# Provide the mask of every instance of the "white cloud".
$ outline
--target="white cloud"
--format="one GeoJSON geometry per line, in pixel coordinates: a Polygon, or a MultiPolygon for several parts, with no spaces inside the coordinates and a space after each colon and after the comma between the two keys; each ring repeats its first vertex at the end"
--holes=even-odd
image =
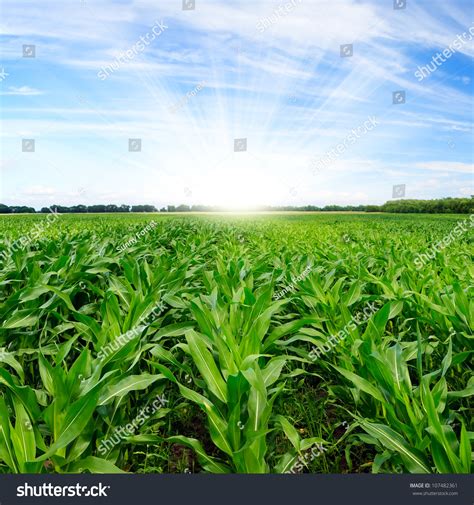
{"type": "Polygon", "coordinates": [[[470,196],[474,194],[474,185],[470,185],[472,186],[464,187],[460,187],[459,189],[459,193],[463,196],[470,196]]]}
{"type": "Polygon", "coordinates": [[[473,169],[465,147],[467,135],[472,132],[470,79],[463,69],[454,77],[448,65],[420,84],[414,77],[420,53],[430,55],[451,42],[470,23],[467,12],[434,0],[430,2],[409,2],[407,10],[395,12],[390,2],[370,0],[301,0],[291,12],[260,34],[256,24],[285,1],[212,0],[198,1],[194,11],[182,12],[180,0],[143,0],[79,2],[73,12],[67,2],[22,0],[4,0],[1,27],[7,35],[0,48],[8,61],[9,84],[29,66],[34,68],[28,86],[11,86],[3,92],[5,116],[2,131],[2,147],[8,157],[19,159],[20,167],[8,171],[8,182],[22,196],[21,188],[34,183],[27,191],[30,198],[50,198],[77,201],[77,174],[97,181],[97,190],[82,196],[92,203],[99,198],[147,199],[149,195],[175,204],[184,201],[184,188],[193,186],[193,197],[198,204],[234,200],[258,203],[260,197],[270,203],[306,203],[326,198],[326,203],[381,201],[390,194],[390,185],[401,179],[412,182],[411,191],[435,195],[450,174],[457,181],[453,191],[466,186],[473,169]],[[349,152],[316,178],[308,174],[307,159],[323,153],[337,144],[371,114],[381,121],[375,132],[357,142],[349,152]],[[103,83],[97,78],[97,72],[149,30],[157,18],[170,26],[166,33],[103,83]],[[167,110],[204,79],[205,89],[173,115],[167,110]],[[35,157],[19,155],[20,137],[38,139],[35,157]],[[233,137],[248,137],[249,153],[233,159],[233,137]],[[143,153],[130,156],[126,150],[128,137],[143,138],[143,153]],[[407,106],[392,107],[391,92],[399,88],[407,91],[407,106]],[[42,95],[37,107],[19,107],[15,96],[42,95]],[[36,61],[21,59],[21,43],[36,43],[36,61]],[[354,43],[354,57],[339,58],[339,45],[354,43]],[[46,174],[51,164],[62,168],[49,178],[46,174]],[[423,190],[424,178],[436,175],[423,190]],[[453,159],[443,162],[443,148],[453,159]],[[289,187],[296,187],[297,196],[289,195],[289,187]],[[137,181],[125,178],[133,170],[137,181]],[[448,148],[445,136],[454,138],[448,148]]]}
{"type": "Polygon", "coordinates": [[[420,169],[425,170],[431,171],[452,172],[466,173],[470,174],[474,176],[474,164],[470,163],[457,162],[445,161],[433,161],[429,162],[414,163],[414,166],[420,169]]]}
{"type": "Polygon", "coordinates": [[[25,189],[24,194],[30,196],[51,196],[56,194],[56,190],[55,189],[51,187],[38,185],[39,186],[32,186],[25,189]]]}
{"type": "Polygon", "coordinates": [[[0,95],[4,95],[27,96],[31,96],[42,95],[44,92],[40,90],[27,86],[23,86],[17,87],[13,86],[9,86],[6,91],[4,91],[0,92],[0,95]]]}

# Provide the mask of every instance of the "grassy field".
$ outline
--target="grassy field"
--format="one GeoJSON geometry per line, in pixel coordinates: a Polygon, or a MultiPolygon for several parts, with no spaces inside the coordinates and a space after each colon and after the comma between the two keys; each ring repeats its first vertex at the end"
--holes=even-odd
{"type": "Polygon", "coordinates": [[[94,472],[331,473],[364,472],[469,473],[472,468],[472,431],[474,287],[474,229],[468,216],[331,214],[227,215],[41,215],[0,217],[0,473],[94,472]]]}

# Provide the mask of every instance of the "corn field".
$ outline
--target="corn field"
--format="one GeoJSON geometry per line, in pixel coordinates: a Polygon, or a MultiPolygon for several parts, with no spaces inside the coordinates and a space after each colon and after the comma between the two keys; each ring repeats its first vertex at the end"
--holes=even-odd
{"type": "Polygon", "coordinates": [[[471,222],[461,234],[451,233],[463,216],[329,214],[263,215],[105,215],[5,216],[0,218],[0,473],[465,473],[472,472],[473,413],[474,235],[471,222]],[[452,238],[434,252],[432,246],[448,236],[452,238]]]}

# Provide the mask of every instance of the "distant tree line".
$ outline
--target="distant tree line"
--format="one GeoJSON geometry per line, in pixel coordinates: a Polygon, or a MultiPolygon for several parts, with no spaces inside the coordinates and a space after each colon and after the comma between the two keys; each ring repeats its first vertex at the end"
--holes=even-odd
{"type": "MultiPolygon", "coordinates": [[[[262,211],[316,211],[375,212],[400,213],[439,213],[470,214],[474,213],[474,195],[469,198],[448,198],[429,200],[395,200],[389,201],[382,205],[365,205],[351,206],[328,205],[321,207],[311,205],[299,206],[258,207],[251,210],[262,211]]],[[[78,205],[69,207],[58,205],[41,208],[40,213],[57,212],[61,214],[70,213],[125,213],[158,212],[156,207],[152,205],[111,205],[78,205]]],[[[159,212],[207,212],[226,211],[223,207],[196,205],[182,205],[177,206],[171,205],[161,208],[159,212]]],[[[0,214],[31,213],[37,212],[33,207],[23,206],[8,206],[0,203],[0,214]]]]}
{"type": "MultiPolygon", "coordinates": [[[[122,205],[118,206],[113,204],[108,205],[93,205],[89,206],[83,205],[70,206],[52,205],[49,207],[43,207],[38,213],[45,213],[56,212],[61,214],[70,213],[114,213],[118,212],[123,213],[134,212],[158,212],[157,208],[152,205],[122,205]]],[[[0,204],[0,214],[29,213],[35,213],[37,212],[33,207],[19,206],[7,206],[3,204],[0,204]]]]}
{"type": "MultiPolygon", "coordinates": [[[[429,200],[395,200],[389,201],[382,205],[348,205],[344,206],[336,205],[327,205],[323,207],[319,207],[314,205],[298,206],[272,206],[257,207],[251,210],[264,211],[316,211],[323,212],[327,211],[364,212],[410,213],[444,213],[469,214],[474,213],[474,195],[469,198],[448,198],[429,200]]],[[[159,212],[206,212],[225,211],[226,209],[222,207],[198,205],[181,205],[177,206],[169,205],[165,208],[161,208],[159,212]]]]}
{"type": "Polygon", "coordinates": [[[389,201],[382,205],[382,212],[405,213],[449,213],[462,214],[466,213],[470,214],[474,213],[474,195],[469,198],[449,198],[430,200],[399,200],[389,201]]]}
{"type": "Polygon", "coordinates": [[[25,206],[9,206],[2,204],[0,204],[0,214],[21,213],[34,213],[36,212],[34,208],[25,206]]]}

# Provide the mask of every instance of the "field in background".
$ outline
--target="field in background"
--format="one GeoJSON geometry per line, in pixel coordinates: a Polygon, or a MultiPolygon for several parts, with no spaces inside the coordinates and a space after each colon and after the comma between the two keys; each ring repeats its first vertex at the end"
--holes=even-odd
{"type": "Polygon", "coordinates": [[[472,468],[472,397],[474,390],[472,368],[474,305],[474,229],[467,215],[293,214],[269,215],[62,215],[0,216],[0,472],[287,472],[362,472],[469,473],[472,468]]]}

